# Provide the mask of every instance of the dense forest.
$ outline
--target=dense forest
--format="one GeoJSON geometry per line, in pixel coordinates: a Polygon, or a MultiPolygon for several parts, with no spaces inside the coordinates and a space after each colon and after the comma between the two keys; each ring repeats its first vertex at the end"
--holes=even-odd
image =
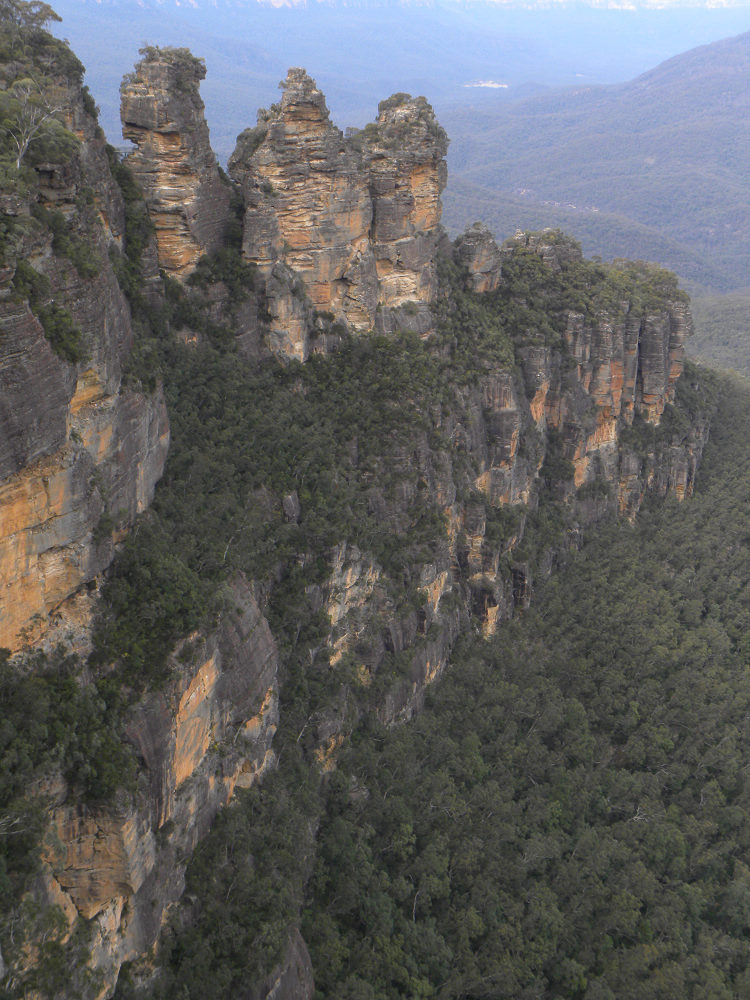
{"type": "MultiPolygon", "coordinates": [[[[178,699],[176,677],[197,668],[200,639],[237,614],[236,581],[251,587],[277,658],[280,704],[271,765],[219,815],[210,833],[173,862],[187,867],[185,894],[173,896],[158,947],[121,969],[116,997],[164,1000],[260,996],[293,947],[309,949],[315,1000],[402,998],[743,998],[750,992],[750,804],[746,776],[750,685],[747,680],[750,551],[745,520],[750,482],[745,420],[748,385],[687,363],[657,426],[634,407],[615,421],[609,475],[599,454],[576,485],[575,448],[602,428],[567,339],[571,318],[590,331],[621,329],[661,331],[660,348],[635,367],[634,396],[654,355],[668,376],[686,298],[673,275],[647,265],[583,260],[575,243],[557,231],[509,242],[500,252],[503,279],[492,293],[474,293],[456,247],[441,235],[430,337],[408,329],[409,307],[394,336],[353,335],[331,314],[315,312],[313,323],[330,351],[302,362],[243,355],[232,325],[241,306],[264,307],[258,270],[242,256],[238,192],[222,249],[204,256],[184,283],[153,272],[151,222],[132,174],[98,133],[107,178],[122,196],[123,234],[99,260],[61,213],[40,204],[36,166],[78,152],[81,142],[46,107],[28,126],[28,91],[18,83],[1,92],[1,192],[34,205],[0,227],[6,304],[37,317],[42,346],[69,374],[87,359],[85,337],[66,310],[50,308],[50,280],[17,256],[24,235],[39,235],[47,259],[85,283],[107,263],[134,338],[122,383],[143,401],[164,392],[172,441],[154,501],[132,524],[104,492],[93,545],[111,544],[112,565],[90,586],[96,610],[88,648],[35,647],[30,629],[18,656],[0,653],[0,999],[96,997],[103,983],[90,964],[94,918],[69,921],[59,905],[40,906],[39,871],[56,859],[48,812],[57,794],[82,816],[102,816],[147,797],[145,752],[127,726],[149,695],[178,699]],[[654,476],[691,451],[710,421],[712,430],[694,493],[681,503],[654,493],[629,521],[618,507],[619,474],[654,476]],[[481,432],[511,449],[534,483],[517,503],[495,503],[477,486],[481,432]],[[377,583],[336,634],[327,606],[336,555],[345,546],[366,561],[377,583]],[[558,431],[530,413],[539,386],[523,366],[534,351],[571,414],[558,431]],[[419,657],[441,659],[448,660],[422,701],[400,697],[419,657]],[[454,582],[431,603],[428,570],[437,566],[454,582]],[[492,410],[489,389],[518,403],[492,410]],[[454,501],[464,521],[451,527],[447,510],[454,501]]],[[[43,30],[50,8],[7,2],[22,20],[0,32],[1,54],[22,73],[62,60],[61,76],[42,80],[44,92],[81,84],[82,66],[43,30]]],[[[217,776],[243,730],[208,746],[217,776]]],[[[91,190],[78,198],[67,219],[86,219],[97,199],[91,190]]],[[[169,820],[154,825],[153,853],[170,838],[169,820]]],[[[96,117],[90,94],[78,89],[85,114],[96,117]]]]}
{"type": "Polygon", "coordinates": [[[242,795],[198,852],[189,872],[189,890],[199,902],[197,923],[174,928],[161,957],[167,969],[158,996],[225,996],[239,988],[249,968],[263,972],[286,939],[286,921],[301,906],[303,932],[312,952],[318,997],[740,997],[747,995],[748,943],[748,712],[747,637],[749,564],[745,517],[750,481],[744,422],[749,396],[744,382],[726,379],[718,385],[720,402],[696,495],[684,503],[652,504],[634,524],[615,522],[599,527],[538,592],[532,608],[491,641],[466,638],[417,719],[396,729],[379,727],[369,715],[324,781],[303,765],[295,739],[284,745],[280,769],[264,787],[242,795]],[[317,849],[312,851],[312,828],[319,824],[317,849]],[[258,837],[259,826],[276,834],[258,837]]]}

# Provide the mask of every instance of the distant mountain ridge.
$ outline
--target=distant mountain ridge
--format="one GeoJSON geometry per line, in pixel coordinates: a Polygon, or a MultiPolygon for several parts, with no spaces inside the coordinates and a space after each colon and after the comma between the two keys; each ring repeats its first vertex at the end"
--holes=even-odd
{"type": "Polygon", "coordinates": [[[497,228],[534,225],[540,214],[564,214],[563,225],[582,240],[588,253],[621,252],[657,258],[696,286],[724,292],[746,285],[750,252],[750,130],[747,123],[750,95],[746,83],[750,65],[750,32],[677,55],[625,85],[562,89],[492,108],[452,109],[442,115],[452,139],[451,172],[458,182],[445,198],[448,224],[460,229],[485,199],[492,205],[484,221],[497,228]]]}
{"type": "Polygon", "coordinates": [[[278,100],[277,84],[290,65],[317,66],[316,79],[325,92],[337,126],[364,126],[382,95],[399,91],[428,96],[441,119],[449,106],[471,102],[480,109],[548,87],[587,83],[612,83],[632,78],[673,54],[750,27],[743,9],[710,10],[701,8],[631,11],[596,9],[582,4],[534,9],[495,3],[399,3],[394,0],[335,3],[308,2],[306,6],[276,8],[253,0],[194,0],[179,6],[172,0],[62,0],[54,5],[63,20],[57,32],[68,39],[87,67],[87,82],[101,109],[101,123],[111,142],[120,144],[118,89],[122,75],[130,70],[143,43],[187,47],[206,59],[208,73],[204,91],[211,127],[212,144],[223,161],[233,149],[237,134],[254,121],[257,108],[278,100]],[[510,85],[499,89],[466,86],[486,79],[510,85]]]}

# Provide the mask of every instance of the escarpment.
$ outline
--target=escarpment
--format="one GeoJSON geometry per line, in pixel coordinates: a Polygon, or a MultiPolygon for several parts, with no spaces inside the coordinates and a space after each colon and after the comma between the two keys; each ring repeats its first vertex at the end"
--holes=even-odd
{"type": "Polygon", "coordinates": [[[0,570],[4,593],[0,607],[0,646],[17,649],[25,637],[36,639],[54,622],[66,625],[66,602],[111,562],[114,542],[148,504],[164,465],[170,433],[162,392],[146,395],[124,384],[123,375],[134,340],[129,307],[117,279],[110,254],[118,255],[124,239],[124,204],[110,171],[104,140],[83,99],[80,80],[74,76],[55,83],[67,129],[61,141],[66,155],[52,147],[34,168],[34,182],[22,193],[2,195],[9,237],[4,241],[0,296],[0,570]]]}
{"type": "Polygon", "coordinates": [[[60,907],[72,928],[80,917],[88,923],[90,966],[111,992],[122,963],[143,955],[153,946],[166,912],[183,894],[186,862],[236,788],[249,788],[275,762],[271,744],[278,720],[278,651],[248,583],[239,578],[231,586],[232,608],[215,631],[187,636],[171,657],[171,681],[165,689],[145,694],[128,714],[126,737],[140,759],[135,793],[111,806],[87,806],[77,801],[62,783],[53,788],[49,830],[44,848],[41,896],[50,904],[60,907]]]}
{"type": "MultiPolygon", "coordinates": [[[[364,717],[389,725],[415,714],[462,633],[490,635],[533,599],[535,582],[605,514],[634,517],[648,492],[689,496],[708,429],[708,406],[695,371],[683,376],[683,344],[691,328],[687,303],[670,275],[644,264],[608,267],[584,261],[578,245],[555,231],[518,235],[501,246],[478,224],[451,246],[439,226],[447,140],[425,99],[398,94],[381,103],[377,122],[345,136],[331,123],[323,95],[303,69],[289,70],[281,100],[239,137],[227,181],[215,165],[198,91],[203,65],[184,50],[148,49],[122,89],[123,134],[137,146],[126,158],[137,184],[128,188],[73,80],[65,109],[70,155],[35,162],[33,186],[0,193],[14,236],[0,271],[0,644],[15,649],[46,634],[89,652],[91,597],[114,556],[117,560],[102,586],[99,645],[76,681],[122,705],[116,736],[133,752],[136,780],[104,800],[84,799],[58,764],[35,782],[50,806],[39,872],[25,890],[37,905],[59,906],[68,947],[81,920],[90,932],[81,967],[97,973],[88,995],[112,995],[122,963],[134,961],[133,980],[146,996],[164,963],[182,961],[181,930],[217,917],[197,890],[183,899],[189,857],[235,792],[290,761],[311,779],[335,771],[340,748],[364,717]],[[169,463],[151,512],[137,523],[163,474],[170,433],[162,390],[143,391],[149,377],[166,384],[174,430],[169,463]],[[158,938],[169,917],[169,942],[158,938]]],[[[234,949],[276,936],[253,982],[233,982],[234,995],[310,997],[314,986],[299,921],[300,885],[255,937],[238,921],[234,949]]],[[[240,877],[223,885],[224,904],[263,874],[253,855],[240,877]]],[[[32,947],[11,957],[13,982],[26,983],[37,956],[32,947]]],[[[315,843],[314,808],[297,821],[293,839],[315,843]]],[[[233,846],[215,868],[217,886],[231,862],[233,846]]],[[[307,856],[299,864],[301,886],[310,871],[307,856]]]]}

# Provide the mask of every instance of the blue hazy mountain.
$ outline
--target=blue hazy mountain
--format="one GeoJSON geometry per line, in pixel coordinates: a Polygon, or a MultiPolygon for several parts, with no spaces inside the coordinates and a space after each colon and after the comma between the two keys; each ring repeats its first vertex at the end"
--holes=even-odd
{"type": "Polygon", "coordinates": [[[229,156],[239,131],[255,122],[256,110],[278,100],[278,83],[290,65],[304,65],[326,93],[334,119],[340,126],[363,125],[375,115],[378,101],[397,90],[426,95],[441,115],[445,107],[468,103],[483,109],[549,87],[586,83],[611,83],[630,79],[668,57],[699,44],[750,28],[748,9],[600,10],[578,4],[555,9],[512,8],[489,3],[382,4],[322,4],[277,8],[253,2],[243,4],[198,0],[190,5],[130,0],[61,0],[53,5],[64,20],[58,27],[87,67],[87,81],[102,111],[102,123],[111,141],[119,142],[118,86],[123,75],[132,68],[142,44],[186,46],[206,60],[208,73],[202,88],[214,147],[222,160],[229,156]]]}
{"type": "Polygon", "coordinates": [[[667,264],[695,285],[726,291],[747,286],[750,269],[750,68],[750,32],[689,51],[622,85],[568,88],[484,108],[475,105],[446,111],[442,119],[452,138],[451,187],[447,200],[446,221],[457,230],[477,214],[500,233],[547,224],[558,224],[581,239],[589,252],[610,256],[644,256],[667,264]]]}

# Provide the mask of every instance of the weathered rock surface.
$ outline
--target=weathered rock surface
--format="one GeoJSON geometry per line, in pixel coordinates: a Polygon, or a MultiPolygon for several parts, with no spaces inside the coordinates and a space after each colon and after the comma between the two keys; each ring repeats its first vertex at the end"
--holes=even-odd
{"type": "Polygon", "coordinates": [[[109,168],[103,137],[83,104],[80,86],[72,83],[64,94],[67,125],[81,143],[67,163],[44,163],[37,168],[38,188],[31,195],[15,199],[10,217],[22,222],[15,255],[8,260],[0,280],[0,510],[0,579],[4,585],[0,609],[0,646],[18,649],[24,632],[37,639],[63,603],[111,562],[115,533],[124,531],[149,502],[164,465],[169,437],[166,409],[160,391],[150,397],[122,388],[123,370],[133,343],[130,311],[110,263],[109,251],[121,247],[124,228],[124,204],[109,168]],[[52,306],[67,313],[78,333],[83,357],[74,364],[55,354],[38,318],[16,286],[19,261],[36,274],[43,290],[35,308],[52,306]],[[62,253],[43,212],[64,220],[69,249],[62,253]]]}
{"type": "Polygon", "coordinates": [[[436,253],[442,209],[440,195],[447,181],[447,169],[444,158],[447,151],[447,137],[435,118],[431,107],[424,98],[398,94],[380,103],[377,123],[365,129],[362,138],[362,148],[369,175],[373,207],[372,243],[378,275],[379,305],[385,309],[413,302],[429,305],[434,299],[437,288],[436,253]]]}
{"type": "Polygon", "coordinates": [[[254,986],[243,996],[243,1000],[310,1000],[315,991],[311,959],[305,942],[298,930],[293,930],[284,960],[259,986],[254,986]]]}
{"type": "Polygon", "coordinates": [[[458,237],[455,243],[455,254],[458,261],[467,269],[470,290],[481,293],[494,291],[500,283],[502,258],[500,249],[489,229],[482,222],[477,222],[458,237]]]}
{"type": "MultiPolygon", "coordinates": [[[[353,330],[371,329],[376,305],[376,282],[374,262],[368,239],[372,210],[367,182],[357,154],[330,120],[324,96],[303,69],[291,69],[284,83],[284,92],[279,108],[259,117],[258,128],[242,134],[229,165],[231,174],[242,184],[246,207],[242,252],[266,274],[280,259],[300,277],[313,308],[346,318],[353,330]]],[[[272,327],[281,328],[286,324],[277,296],[272,298],[272,327]]],[[[292,340],[294,354],[300,358],[307,352],[298,335],[292,340]]]]}
{"type": "MultiPolygon", "coordinates": [[[[676,383],[683,369],[685,341],[693,327],[686,299],[676,292],[662,297],[658,307],[636,298],[621,303],[618,309],[603,314],[593,322],[573,310],[567,310],[564,338],[568,358],[575,364],[564,369],[549,347],[531,346],[520,351],[531,417],[540,430],[554,429],[560,436],[564,458],[573,463],[575,488],[598,481],[611,487],[621,513],[636,514],[645,490],[657,484],[663,493],[670,488],[642,463],[621,440],[621,431],[639,419],[653,425],[658,424],[667,404],[673,401],[676,383]],[[634,477],[640,482],[640,488],[634,488],[634,477]]],[[[507,243],[503,253],[513,253],[513,248],[532,249],[551,270],[560,271],[582,258],[579,246],[551,231],[539,234],[522,234],[507,243]]],[[[673,489],[680,496],[690,494],[695,468],[692,456],[705,427],[691,444],[686,443],[685,462],[670,461],[673,489]]],[[[659,281],[660,269],[642,264],[640,277],[645,281],[659,281]]],[[[490,487],[489,496],[505,500],[490,487]]]]}
{"type": "Polygon", "coordinates": [[[165,691],[147,694],[131,712],[127,735],[141,761],[136,795],[113,808],[85,808],[60,786],[45,854],[45,890],[48,901],[61,906],[71,924],[77,915],[92,923],[91,966],[102,974],[105,990],[112,990],[121,964],[146,953],[156,940],[167,908],[183,894],[185,863],[237,786],[250,787],[274,761],[271,743],[278,719],[277,649],[249,586],[240,579],[233,584],[232,610],[213,634],[190,636],[172,655],[173,680],[165,691]]]}
{"type": "Polygon", "coordinates": [[[398,95],[381,104],[378,121],[348,139],[331,122],[323,95],[303,69],[290,69],[280,104],[259,114],[257,126],[242,133],[228,167],[231,175],[241,186],[245,203],[243,253],[266,277],[271,332],[269,342],[273,350],[304,360],[312,348],[326,345],[314,341],[313,310],[357,333],[377,328],[386,333],[404,326],[427,334],[433,322],[428,308],[436,292],[435,250],[439,236],[440,194],[445,184],[445,136],[425,99],[398,95]],[[302,285],[295,286],[292,279],[280,280],[279,262],[291,269],[302,285]]]}
{"type": "Polygon", "coordinates": [[[121,114],[124,138],[134,143],[137,148],[128,158],[128,164],[143,190],[156,234],[159,264],[170,276],[185,278],[203,254],[221,248],[229,216],[230,186],[222,180],[210,140],[198,87],[205,74],[204,64],[184,49],[150,48],[143,49],[143,58],[123,83],[121,90],[121,114]]]}
{"type": "MultiPolygon", "coordinates": [[[[545,488],[569,503],[582,525],[614,508],[633,515],[648,489],[688,496],[707,429],[696,426],[646,450],[629,445],[627,431],[657,425],[674,393],[690,318],[679,298],[659,309],[629,301],[592,319],[568,309],[560,345],[531,335],[517,347],[518,372],[488,366],[425,421],[436,434],[420,431],[388,459],[398,484],[391,494],[375,472],[367,508],[380,522],[404,533],[417,497],[426,496],[445,520],[447,537],[406,565],[398,590],[373,555],[344,540],[332,551],[329,579],[309,589],[329,616],[328,663],[351,657],[355,682],[367,688],[390,657],[401,671],[374,708],[385,724],[407,718],[420,707],[427,685],[444,669],[459,631],[475,626],[488,636],[534,592],[531,565],[517,554],[527,515],[545,488]],[[543,468],[554,457],[564,472],[545,484],[543,468]]],[[[128,308],[109,263],[109,250],[122,246],[124,207],[90,117],[72,100],[68,122],[84,142],[71,163],[46,165],[40,172],[39,204],[62,211],[72,233],[85,234],[100,266],[93,276],[56,251],[48,230],[32,227],[22,253],[75,320],[88,358],[74,365],[55,356],[29,303],[11,292],[14,266],[0,273],[0,578],[5,585],[0,611],[0,645],[17,646],[34,620],[64,616],[65,602],[109,563],[115,541],[149,501],[164,462],[169,437],[163,399],[124,389],[121,378],[133,338],[128,308]]],[[[260,324],[269,324],[267,343],[275,352],[301,359],[335,341],[337,323],[352,331],[412,329],[424,335],[432,331],[446,140],[425,99],[396,95],[381,105],[377,123],[347,139],[330,122],[323,95],[303,70],[291,70],[280,105],[261,115],[258,128],[242,135],[230,166],[245,198],[243,254],[260,269],[268,318],[248,315],[241,335],[256,344],[260,324]]],[[[111,991],[121,963],[150,951],[168,909],[183,893],[186,860],[236,787],[254,783],[273,762],[272,740],[278,719],[277,650],[250,585],[237,579],[229,612],[214,633],[187,638],[172,656],[173,680],[163,691],[148,693],[131,713],[127,734],[140,763],[137,791],[108,809],[85,808],[60,782],[55,794],[44,876],[45,899],[60,906],[71,925],[79,915],[92,926],[91,960],[111,991]]],[[[157,234],[159,264],[178,279],[187,277],[202,254],[220,248],[230,198],[211,153],[198,90],[203,67],[188,55],[150,51],[123,87],[125,134],[139,146],[130,161],[144,187],[157,234]]],[[[474,227],[456,246],[473,292],[501,289],[504,255],[531,251],[555,273],[575,264],[580,253],[572,242],[537,234],[520,236],[500,252],[486,229],[474,227]]],[[[309,997],[313,991],[309,957],[300,935],[292,934],[286,960],[262,984],[247,987],[250,997],[309,997]]],[[[353,717],[345,692],[308,720],[321,765],[329,769],[353,717]]],[[[304,503],[292,492],[279,501],[287,522],[301,522],[304,503]]],[[[6,212],[29,216],[31,204],[16,198],[6,212]]]]}

